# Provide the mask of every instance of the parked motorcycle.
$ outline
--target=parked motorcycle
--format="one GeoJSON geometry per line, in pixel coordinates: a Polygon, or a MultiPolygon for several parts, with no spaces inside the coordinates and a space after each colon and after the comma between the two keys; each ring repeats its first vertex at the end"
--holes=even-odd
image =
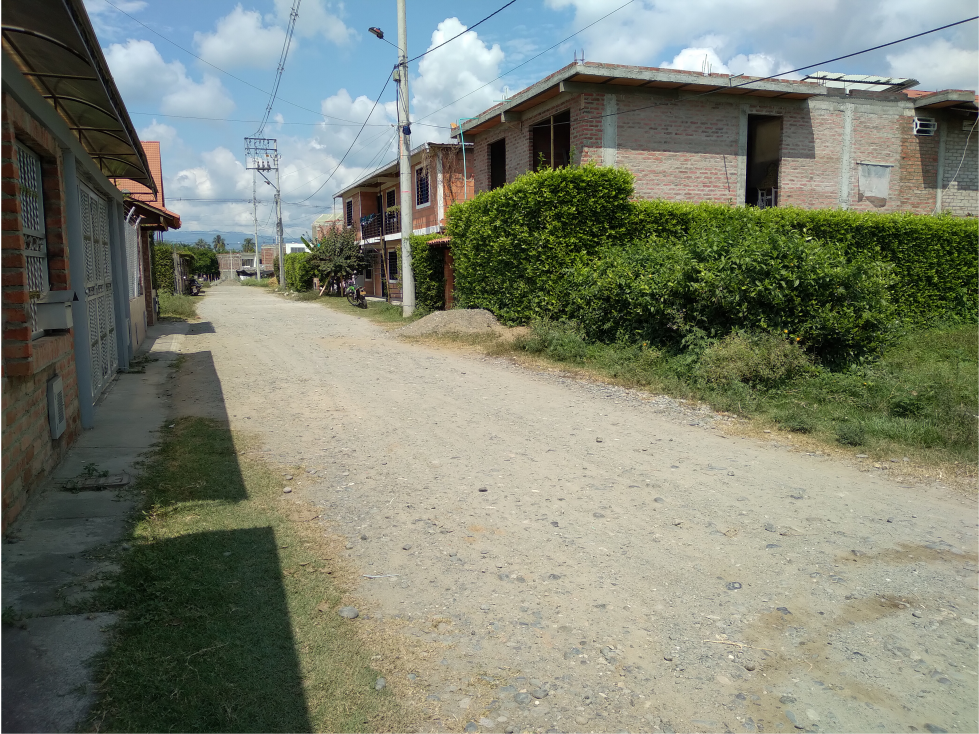
{"type": "Polygon", "coordinates": [[[187,282],[189,293],[192,296],[198,296],[202,291],[202,287],[200,283],[194,278],[189,278],[187,282]]]}

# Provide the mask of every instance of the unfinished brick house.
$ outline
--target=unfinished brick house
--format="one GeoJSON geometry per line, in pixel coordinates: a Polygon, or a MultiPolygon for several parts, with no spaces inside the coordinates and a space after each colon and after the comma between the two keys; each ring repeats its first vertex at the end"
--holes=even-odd
{"type": "MultiPolygon", "coordinates": [[[[365,287],[369,296],[400,299],[399,264],[401,248],[401,194],[399,190],[399,162],[395,160],[358,180],[335,195],[342,203],[342,226],[354,229],[358,240],[362,242],[371,264],[358,282],[365,287]]],[[[413,234],[421,235],[442,232],[445,222],[445,213],[450,205],[474,195],[473,171],[469,159],[472,153],[472,145],[466,142],[465,157],[460,144],[424,143],[411,151],[412,179],[413,234]]]]}
{"type": "Polygon", "coordinates": [[[121,193],[110,178],[128,178],[156,191],[148,161],[110,74],[82,0],[35,0],[4,4],[2,22],[2,342],[2,524],[4,531],[27,503],[28,497],[58,464],[83,428],[94,426],[97,400],[120,367],[126,368],[133,350],[130,325],[130,268],[126,243],[136,236],[121,193]]]}
{"type": "Polygon", "coordinates": [[[946,210],[961,216],[979,215],[976,144],[979,137],[975,91],[952,90],[927,92],[911,89],[917,81],[820,73],[801,81],[770,80],[751,82],[749,77],[581,62],[566,67],[461,125],[464,139],[475,143],[471,160],[477,193],[496,188],[537,167],[589,162],[626,168],[635,173],[637,197],[747,205],[853,209],[859,211],[931,213],[946,210]]]}

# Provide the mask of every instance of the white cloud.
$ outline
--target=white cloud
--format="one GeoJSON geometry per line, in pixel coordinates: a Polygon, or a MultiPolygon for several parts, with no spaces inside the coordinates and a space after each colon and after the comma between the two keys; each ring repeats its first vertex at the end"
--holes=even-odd
{"type": "MultiPolygon", "coordinates": [[[[491,83],[454,104],[450,104],[467,91],[476,89],[494,80],[499,74],[505,54],[498,43],[489,48],[476,32],[471,32],[419,60],[418,76],[411,81],[412,106],[411,117],[414,121],[426,117],[426,122],[447,126],[462,116],[469,116],[473,110],[482,110],[492,106],[501,98],[502,86],[499,82],[491,83]]],[[[432,42],[428,48],[433,48],[467,28],[455,17],[442,21],[432,35],[432,42]]],[[[446,139],[448,130],[438,133],[436,129],[417,126],[413,130],[413,145],[422,140],[446,139]]]]}
{"type": "Polygon", "coordinates": [[[121,16],[116,8],[130,14],[144,10],[148,3],[143,0],[119,0],[113,3],[116,7],[115,9],[104,0],[84,0],[84,4],[94,28],[100,37],[115,38],[121,34],[122,30],[118,23],[128,21],[125,16],[121,16]]]}
{"type": "MultiPolygon", "coordinates": [[[[300,5],[299,18],[296,24],[296,36],[309,38],[320,36],[339,46],[345,45],[359,38],[359,34],[345,24],[341,18],[344,12],[343,3],[332,3],[325,0],[306,0],[300,5]]],[[[282,26],[287,25],[292,5],[292,0],[275,0],[275,19],[282,26]]]]}
{"type": "MultiPolygon", "coordinates": [[[[687,47],[682,50],[670,61],[662,61],[659,66],[663,68],[681,69],[690,71],[765,77],[790,69],[790,65],[783,61],[779,61],[767,54],[760,53],[747,55],[739,54],[731,58],[725,64],[714,48],[709,46],[687,47]]],[[[783,78],[799,78],[798,73],[783,78]]]]}
{"type": "Polygon", "coordinates": [[[671,62],[664,61],[660,63],[660,67],[708,73],[730,73],[728,68],[721,60],[713,48],[705,47],[692,47],[683,49],[671,62]]]}
{"type": "Polygon", "coordinates": [[[887,54],[887,60],[890,65],[889,75],[914,78],[929,82],[927,88],[936,90],[950,88],[976,90],[979,86],[979,50],[956,48],[945,39],[939,39],[929,44],[923,44],[896,54],[887,54]]]}
{"type": "Polygon", "coordinates": [[[206,61],[222,68],[263,68],[274,67],[279,59],[285,36],[284,30],[278,26],[264,27],[260,13],[256,11],[245,11],[239,3],[229,14],[217,20],[215,33],[195,32],[194,42],[201,57],[206,61]]]}
{"type": "Polygon", "coordinates": [[[154,118],[150,124],[138,131],[138,136],[141,141],[158,141],[161,145],[161,156],[162,154],[162,149],[177,145],[180,140],[177,130],[173,127],[164,123],[160,123],[154,118]]]}
{"type": "Polygon", "coordinates": [[[235,106],[228,92],[216,77],[205,74],[201,82],[196,82],[187,75],[186,68],[178,61],[166,63],[152,42],[130,39],[124,44],[113,44],[104,52],[115,81],[127,105],[159,103],[161,112],[167,114],[196,116],[205,110],[211,117],[221,117],[230,113],[235,106]]]}

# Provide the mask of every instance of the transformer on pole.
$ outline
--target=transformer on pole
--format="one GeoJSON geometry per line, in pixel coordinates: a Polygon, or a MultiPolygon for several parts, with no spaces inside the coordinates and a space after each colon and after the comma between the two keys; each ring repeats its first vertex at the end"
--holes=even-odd
{"type": "MultiPolygon", "coordinates": [[[[276,235],[279,263],[279,287],[283,288],[285,284],[285,273],[283,227],[281,211],[281,195],[279,183],[279,158],[276,139],[250,137],[245,139],[246,169],[257,171],[275,191],[275,203],[277,219],[276,235]],[[275,171],[276,177],[275,184],[265,176],[265,172],[275,171]]],[[[256,240],[256,265],[260,269],[260,246],[256,240]]]]}

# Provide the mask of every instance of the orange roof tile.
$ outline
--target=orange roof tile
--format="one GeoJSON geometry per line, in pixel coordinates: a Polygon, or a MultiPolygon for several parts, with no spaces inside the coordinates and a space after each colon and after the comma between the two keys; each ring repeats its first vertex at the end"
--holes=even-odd
{"type": "Polygon", "coordinates": [[[151,175],[157,186],[158,194],[154,195],[150,189],[144,185],[130,179],[120,178],[114,179],[115,185],[123,192],[129,195],[134,199],[151,204],[157,207],[165,208],[165,201],[162,174],[162,165],[159,141],[140,141],[148,161],[151,175]]]}

